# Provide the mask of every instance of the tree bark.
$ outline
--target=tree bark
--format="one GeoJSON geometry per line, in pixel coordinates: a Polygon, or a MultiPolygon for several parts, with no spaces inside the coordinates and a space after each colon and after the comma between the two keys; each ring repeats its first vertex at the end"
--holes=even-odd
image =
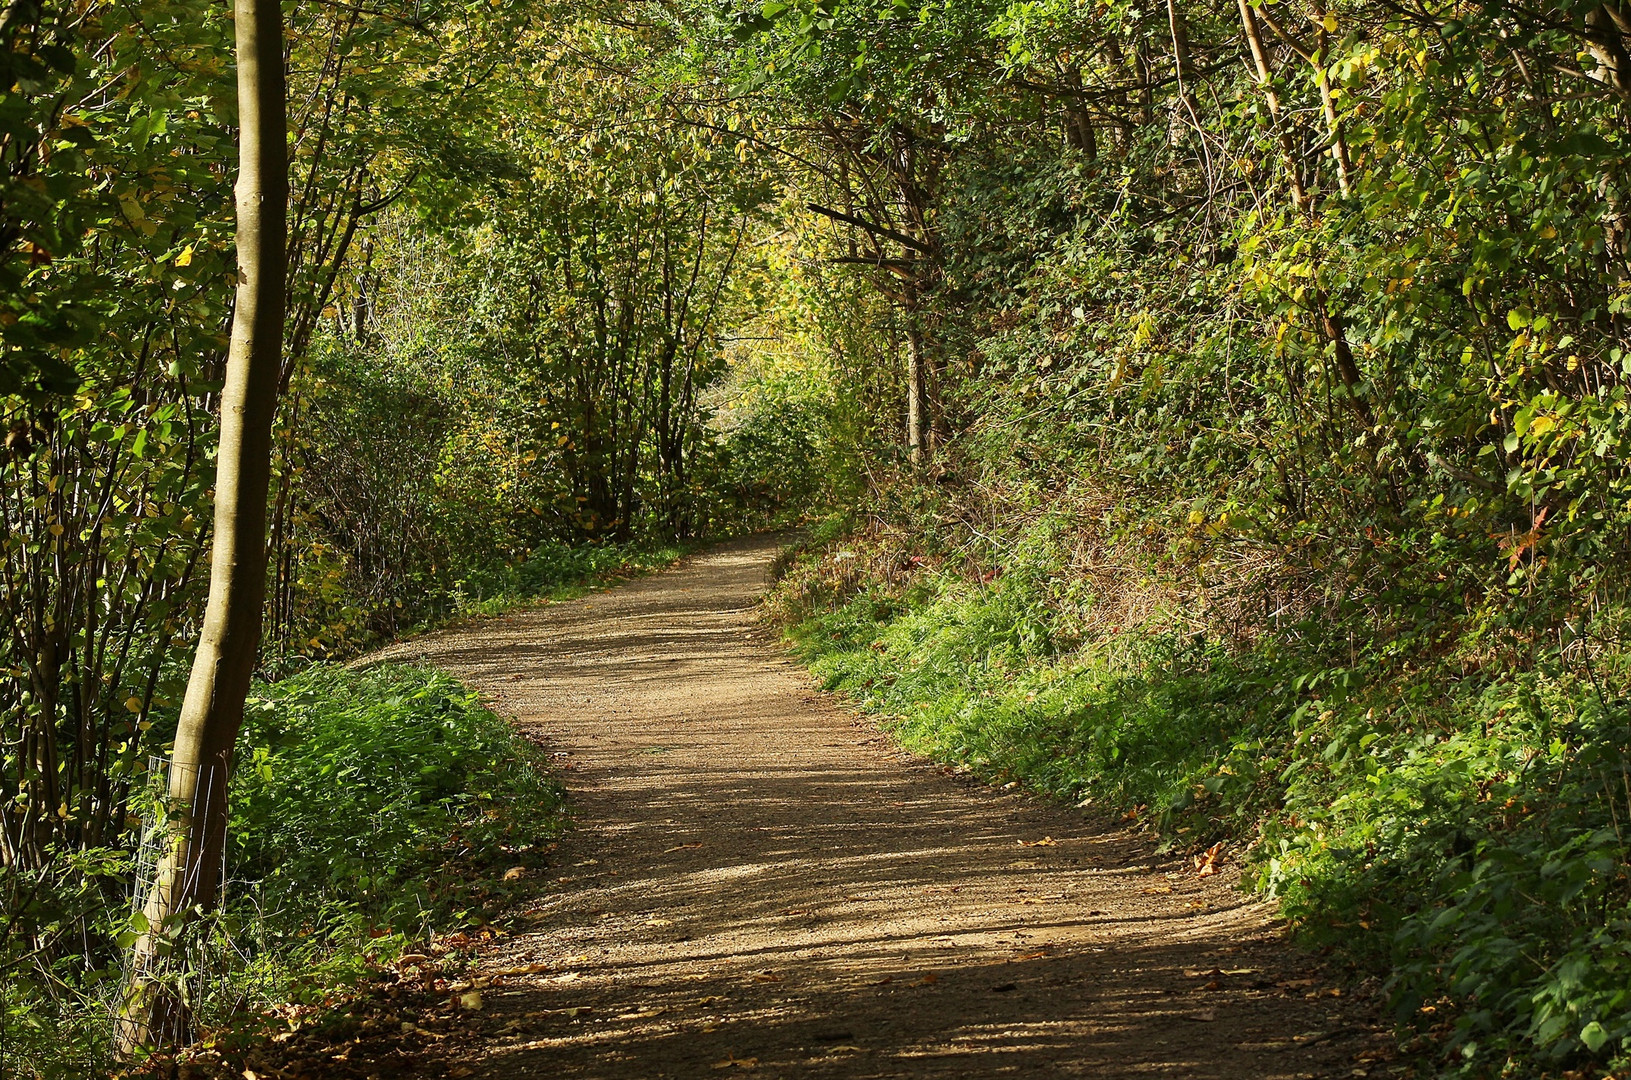
{"type": "MultiPolygon", "coordinates": [[[[1199,118],[1198,104],[1194,94],[1195,79],[1186,22],[1178,8],[1176,0],[1167,0],[1169,27],[1173,47],[1175,71],[1180,103],[1190,123],[1198,133],[1204,136],[1204,129],[1199,118]]],[[[1176,144],[1177,139],[1174,134],[1169,140],[1176,144]]]]}
{"type": "Polygon", "coordinates": [[[1352,194],[1352,167],[1344,133],[1336,109],[1328,72],[1329,60],[1329,36],[1324,25],[1324,2],[1316,2],[1315,13],[1320,22],[1317,38],[1317,52],[1313,60],[1324,113],[1331,140],[1331,154],[1336,167],[1340,191],[1345,197],[1352,194]]]}
{"type": "Polygon", "coordinates": [[[195,913],[209,910],[217,900],[225,842],[229,770],[246,698],[257,662],[266,569],[266,526],[272,431],[282,356],[288,185],[282,19],[278,0],[234,0],[241,167],[236,186],[237,289],[221,410],[210,590],[203,627],[181,713],[168,778],[167,834],[144,910],[148,927],[134,943],[119,1034],[124,1050],[185,1039],[190,1024],[182,1002],[162,976],[181,930],[195,913]]]}
{"type": "Polygon", "coordinates": [[[1286,161],[1293,200],[1298,209],[1308,209],[1309,197],[1302,178],[1300,164],[1293,139],[1285,123],[1278,93],[1273,84],[1273,75],[1254,10],[1249,0],[1238,0],[1243,32],[1251,51],[1261,88],[1286,161]]]}
{"type": "Polygon", "coordinates": [[[927,397],[927,384],[922,335],[919,319],[917,286],[915,281],[908,281],[905,287],[905,306],[907,349],[907,438],[910,462],[914,465],[923,465],[927,456],[927,420],[929,412],[927,397]]]}
{"type": "MultiPolygon", "coordinates": [[[[1098,145],[1091,115],[1078,97],[1066,97],[1064,109],[1064,126],[1067,145],[1080,152],[1086,161],[1095,162],[1098,156],[1098,145]]],[[[1064,72],[1064,82],[1067,89],[1079,95],[1083,88],[1080,68],[1072,63],[1064,72]]]]}

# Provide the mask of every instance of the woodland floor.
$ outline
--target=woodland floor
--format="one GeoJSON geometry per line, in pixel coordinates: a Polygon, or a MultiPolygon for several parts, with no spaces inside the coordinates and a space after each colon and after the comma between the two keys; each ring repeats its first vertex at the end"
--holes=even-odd
{"type": "Polygon", "coordinates": [[[544,871],[534,871],[510,927],[478,956],[482,1003],[459,1038],[425,1045],[423,1064],[457,1076],[650,1078],[732,1076],[821,1078],[1031,1076],[1276,1078],[1395,1074],[1373,1003],[1328,979],[1313,958],[1287,943],[1267,908],[1239,890],[1233,869],[1201,879],[1189,862],[1158,857],[1148,836],[1018,792],[997,790],[905,754],[835,698],[819,692],[755,617],[775,540],[736,542],[609,591],[470,624],[393,647],[373,659],[424,660],[458,674],[553,753],[568,786],[576,823],[544,871]]]}

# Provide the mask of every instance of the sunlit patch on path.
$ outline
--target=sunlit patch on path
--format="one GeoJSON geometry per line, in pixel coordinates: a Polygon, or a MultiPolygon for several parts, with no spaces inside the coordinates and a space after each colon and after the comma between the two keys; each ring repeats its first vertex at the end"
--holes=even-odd
{"type": "Polygon", "coordinates": [[[1189,865],[1155,858],[1147,840],[1020,794],[993,790],[903,755],[834,701],[812,691],[808,677],[755,622],[754,605],[775,545],[746,540],[584,601],[549,605],[395,647],[388,659],[423,658],[461,675],[560,756],[578,822],[512,929],[482,960],[493,981],[485,987],[476,1055],[459,1064],[473,1076],[648,1078],[753,1075],[833,1078],[1027,1075],[1270,1078],[1382,1075],[1372,1017],[1284,944],[1228,872],[1200,878],[1189,865]]]}

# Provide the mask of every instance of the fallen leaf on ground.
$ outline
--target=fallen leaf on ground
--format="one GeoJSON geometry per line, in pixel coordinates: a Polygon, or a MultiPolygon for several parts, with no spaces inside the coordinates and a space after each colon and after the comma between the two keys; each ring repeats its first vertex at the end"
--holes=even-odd
{"type": "Polygon", "coordinates": [[[937,973],[929,973],[910,985],[918,986],[931,985],[937,982],[939,977],[937,973]]]}
{"type": "Polygon", "coordinates": [[[1212,845],[1204,854],[1195,856],[1195,865],[1199,876],[1209,876],[1217,872],[1218,865],[1221,860],[1224,843],[1220,841],[1212,845]]]}
{"type": "Polygon", "coordinates": [[[1146,894],[1169,894],[1173,892],[1172,886],[1156,886],[1154,887],[1148,887],[1142,890],[1146,894]]]}
{"type": "Polygon", "coordinates": [[[750,1069],[756,1067],[758,1058],[754,1057],[739,1059],[730,1056],[726,1060],[712,1064],[712,1068],[718,1070],[732,1067],[750,1069]]]}
{"type": "Polygon", "coordinates": [[[498,978],[537,973],[548,970],[549,965],[545,963],[535,963],[527,965],[503,969],[487,973],[487,978],[498,978]]]}
{"type": "Polygon", "coordinates": [[[480,1011],[483,1007],[482,996],[480,990],[472,990],[459,996],[458,1003],[460,1008],[472,1011],[480,1011]]]}
{"type": "Polygon", "coordinates": [[[559,1009],[548,1009],[531,1011],[524,1014],[525,1019],[538,1019],[561,1015],[574,1017],[582,1013],[593,1011],[591,1006],[578,1006],[559,1009]]]}
{"type": "Polygon", "coordinates": [[[1057,846],[1057,842],[1050,836],[1046,836],[1040,840],[1032,841],[1019,841],[1020,846],[1029,847],[1034,847],[1057,846]]]}
{"type": "Polygon", "coordinates": [[[654,918],[647,921],[646,925],[653,927],[664,927],[672,925],[672,920],[661,918],[654,918]]]}
{"type": "Polygon", "coordinates": [[[1192,1021],[1201,1022],[1214,1022],[1216,1019],[1216,1011],[1208,1009],[1192,1014],[1187,1014],[1184,1018],[1192,1021]]]}
{"type": "Polygon", "coordinates": [[[524,867],[517,866],[506,870],[502,880],[508,881],[512,881],[520,879],[525,875],[526,871],[524,867]]]}

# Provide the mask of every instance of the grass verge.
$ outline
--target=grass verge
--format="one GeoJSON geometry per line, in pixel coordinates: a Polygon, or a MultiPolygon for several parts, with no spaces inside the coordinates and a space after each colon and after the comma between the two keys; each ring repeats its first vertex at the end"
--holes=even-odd
{"type": "MultiPolygon", "coordinates": [[[[542,754],[448,675],[420,667],[380,666],[357,671],[323,664],[263,688],[250,702],[240,742],[230,829],[229,880],[222,912],[201,928],[189,950],[190,970],[178,976],[194,1011],[201,1041],[189,1054],[197,1075],[242,1075],[243,1063],[275,1028],[285,1040],[303,1025],[346,1025],[344,1001],[365,991],[377,973],[415,951],[433,979],[456,962],[457,946],[482,932],[515,885],[504,880],[507,871],[542,865],[565,822],[561,790],[547,770],[542,754]]],[[[118,941],[130,931],[113,914],[86,930],[87,949],[75,955],[13,955],[3,1019],[4,1076],[51,1079],[109,1074],[110,1015],[118,976],[118,941]]],[[[351,1066],[328,1061],[319,1075],[350,1076],[351,1066]]]]}
{"type": "Polygon", "coordinates": [[[1098,598],[1074,596],[1043,524],[995,554],[976,580],[910,531],[820,529],[804,552],[786,557],[772,601],[800,654],[829,688],[847,692],[910,749],[997,781],[1015,780],[1055,797],[1113,807],[1156,829],[1170,848],[1219,851],[1244,864],[1249,885],[1276,899],[1308,940],[1384,977],[1404,1043],[1432,1052],[1442,1073],[1468,1076],[1576,1078],[1623,1075],[1631,1029],[1631,886],[1626,829],[1631,821],[1627,657],[1600,651],[1591,670],[1544,661],[1519,669],[1472,665],[1467,651],[1428,656],[1408,645],[1332,648],[1326,628],[1310,624],[1242,646],[1151,623],[1085,638],[1072,630],[1098,598]]]}

